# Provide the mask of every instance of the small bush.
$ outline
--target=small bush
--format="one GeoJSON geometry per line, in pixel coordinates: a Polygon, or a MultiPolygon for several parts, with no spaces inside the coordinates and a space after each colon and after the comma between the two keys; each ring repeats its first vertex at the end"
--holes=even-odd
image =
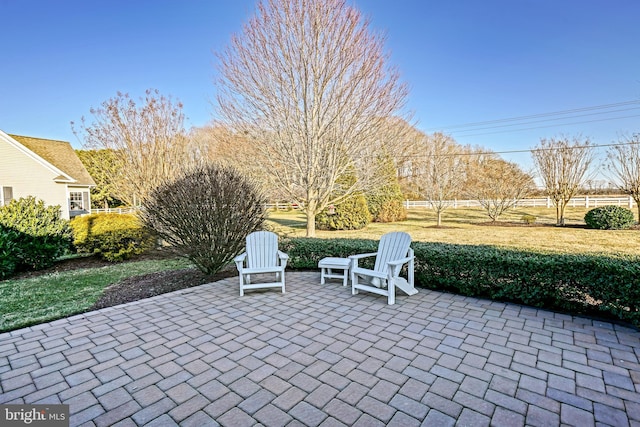
{"type": "Polygon", "coordinates": [[[214,274],[232,261],[244,248],[247,235],[263,227],[266,213],[264,197],[257,185],[232,168],[209,165],[200,167],[186,173],[174,181],[163,184],[153,191],[145,202],[142,217],[145,224],[156,231],[180,255],[190,259],[204,274],[214,274]]]}
{"type": "Polygon", "coordinates": [[[537,219],[537,217],[533,215],[526,214],[521,217],[521,219],[522,221],[527,224],[530,225],[535,223],[537,219]]]}
{"type": "Polygon", "coordinates": [[[102,213],[76,217],[70,222],[74,232],[74,244],[79,252],[97,254],[104,259],[113,262],[122,261],[143,253],[154,247],[155,238],[152,232],[143,226],[138,217],[132,214],[102,213]]]}
{"type": "Polygon", "coordinates": [[[38,270],[49,267],[54,263],[56,259],[70,249],[71,239],[71,231],[68,221],[60,218],[60,206],[46,206],[43,201],[31,196],[26,198],[14,199],[7,205],[0,208],[0,224],[6,229],[14,230],[8,238],[6,234],[4,239],[11,239],[11,243],[8,247],[5,242],[4,251],[11,251],[13,257],[16,261],[16,270],[25,269],[31,269],[38,270]]]}
{"type": "Polygon", "coordinates": [[[612,230],[617,229],[627,229],[634,225],[635,222],[633,212],[626,208],[612,205],[591,209],[585,216],[585,222],[589,228],[598,229],[608,229],[612,230]]]}
{"type": "Polygon", "coordinates": [[[325,211],[317,215],[315,219],[317,229],[322,230],[355,230],[362,229],[370,223],[372,218],[367,206],[366,198],[360,194],[348,198],[342,202],[334,206],[334,212],[325,211]]]}

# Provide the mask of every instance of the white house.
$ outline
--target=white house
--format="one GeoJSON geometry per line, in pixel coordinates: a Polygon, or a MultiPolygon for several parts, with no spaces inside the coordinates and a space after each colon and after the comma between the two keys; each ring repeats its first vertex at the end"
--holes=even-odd
{"type": "Polygon", "coordinates": [[[24,197],[33,196],[44,201],[48,205],[61,205],[61,217],[68,219],[81,214],[90,212],[90,188],[96,185],[94,181],[76,154],[69,142],[44,139],[7,134],[0,130],[0,206],[7,204],[13,199],[24,197]]]}

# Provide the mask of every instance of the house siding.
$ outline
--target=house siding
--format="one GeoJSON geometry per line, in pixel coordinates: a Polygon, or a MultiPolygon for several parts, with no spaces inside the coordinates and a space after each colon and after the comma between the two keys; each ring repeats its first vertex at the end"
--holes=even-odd
{"type": "Polygon", "coordinates": [[[44,201],[48,205],[61,205],[61,214],[63,218],[69,218],[69,208],[68,203],[60,204],[67,200],[67,186],[53,181],[58,175],[38,161],[0,138],[0,187],[8,186],[13,188],[13,199],[24,197],[33,196],[44,201]]]}

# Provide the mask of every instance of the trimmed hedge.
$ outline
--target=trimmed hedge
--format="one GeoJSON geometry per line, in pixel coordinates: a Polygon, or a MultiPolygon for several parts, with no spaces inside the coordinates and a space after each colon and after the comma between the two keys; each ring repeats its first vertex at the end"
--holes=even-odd
{"type": "Polygon", "coordinates": [[[136,216],[131,214],[101,213],[76,217],[70,222],[74,233],[74,244],[79,252],[98,254],[101,258],[113,262],[123,261],[153,248],[156,240],[152,232],[146,228],[136,216]]]}
{"type": "MultiPolygon", "coordinates": [[[[616,257],[601,255],[541,253],[479,245],[460,245],[440,243],[412,242],[416,257],[415,272],[416,285],[424,288],[501,301],[511,302],[558,311],[619,319],[640,326],[640,257],[616,257]]],[[[290,255],[289,265],[293,268],[306,269],[316,269],[318,261],[327,256],[346,257],[350,255],[377,251],[377,241],[367,240],[296,238],[283,241],[283,250],[290,255]]]]}

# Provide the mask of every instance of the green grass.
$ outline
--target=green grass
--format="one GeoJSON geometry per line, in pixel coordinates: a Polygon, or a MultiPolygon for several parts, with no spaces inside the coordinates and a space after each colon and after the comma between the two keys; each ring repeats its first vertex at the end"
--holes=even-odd
{"type": "Polygon", "coordinates": [[[84,312],[94,304],[102,294],[105,288],[125,278],[163,270],[172,270],[189,267],[189,262],[182,260],[173,259],[171,260],[155,260],[121,263],[99,268],[86,269],[48,274],[32,278],[0,281],[0,332],[11,330],[57,319],[84,312]]]}

